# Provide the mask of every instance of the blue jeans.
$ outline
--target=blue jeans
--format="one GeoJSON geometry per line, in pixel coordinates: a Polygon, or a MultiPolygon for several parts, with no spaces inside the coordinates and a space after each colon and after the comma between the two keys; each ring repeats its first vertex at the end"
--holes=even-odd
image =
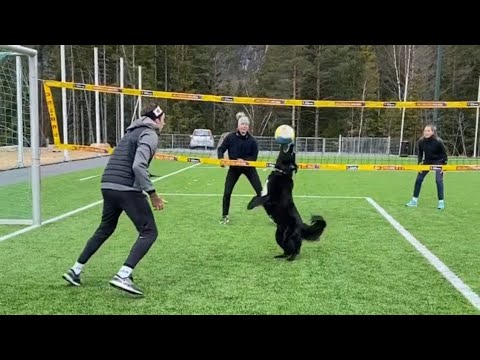
{"type": "MultiPolygon", "coordinates": [[[[444,200],[444,192],[443,175],[443,171],[439,170],[435,170],[438,200],[444,200]]],[[[415,184],[414,188],[414,192],[413,196],[417,198],[419,197],[420,192],[423,181],[426,176],[429,172],[430,171],[423,171],[419,173],[418,173],[415,184]]]]}

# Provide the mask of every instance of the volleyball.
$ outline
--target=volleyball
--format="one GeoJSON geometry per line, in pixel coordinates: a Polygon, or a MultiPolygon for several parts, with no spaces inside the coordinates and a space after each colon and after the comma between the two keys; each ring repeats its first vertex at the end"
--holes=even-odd
{"type": "Polygon", "coordinates": [[[287,125],[280,125],[275,131],[275,132],[274,136],[277,143],[282,144],[289,144],[294,142],[295,140],[295,132],[293,128],[291,126],[287,125]]]}

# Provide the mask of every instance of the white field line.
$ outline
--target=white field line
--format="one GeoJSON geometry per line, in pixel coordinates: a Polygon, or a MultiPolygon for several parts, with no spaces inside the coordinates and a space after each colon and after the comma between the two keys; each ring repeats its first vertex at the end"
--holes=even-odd
{"type": "MultiPolygon", "coordinates": [[[[223,193],[161,193],[162,196],[185,196],[204,197],[208,197],[223,196],[223,193]]],[[[332,196],[312,195],[295,195],[295,198],[314,198],[337,199],[366,199],[366,197],[348,196],[332,196]]],[[[253,197],[255,194],[232,194],[232,197],[253,197]]]]}
{"type": "Polygon", "coordinates": [[[478,310],[480,310],[480,296],[477,294],[466,284],[452,271],[436,256],[427,248],[421,243],[407,230],[385,210],[376,202],[371,198],[367,197],[366,199],[390,224],[415,248],[421,255],[425,257],[430,264],[456,289],[478,310]]]}
{"type": "MultiPolygon", "coordinates": [[[[41,225],[33,225],[14,232],[0,237],[0,242],[1,242],[14,237],[30,231],[46,224],[49,224],[63,219],[70,216],[86,210],[100,204],[104,201],[102,200],[95,202],[85,206],[63,214],[59,216],[43,221],[41,225]]],[[[165,175],[155,179],[151,182],[156,182],[187,170],[199,165],[201,165],[198,163],[165,175]]]]}
{"type": "Polygon", "coordinates": [[[100,176],[100,174],[96,175],[95,175],[79,179],[79,181],[83,181],[95,178],[100,176]]]}

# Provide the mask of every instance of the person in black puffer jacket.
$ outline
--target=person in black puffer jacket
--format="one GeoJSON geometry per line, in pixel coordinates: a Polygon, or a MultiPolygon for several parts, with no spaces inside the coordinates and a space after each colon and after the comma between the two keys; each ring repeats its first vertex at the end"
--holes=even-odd
{"type": "MultiPolygon", "coordinates": [[[[417,145],[418,147],[418,164],[429,165],[446,165],[448,161],[448,155],[444,143],[437,135],[436,127],[433,125],[427,125],[424,129],[423,135],[419,140],[417,145]]],[[[444,197],[443,170],[439,169],[435,170],[438,200],[438,209],[443,210],[445,206],[444,197]]],[[[418,173],[414,188],[413,198],[405,205],[409,207],[416,207],[418,203],[418,199],[423,181],[429,171],[422,171],[418,173]]]]}
{"type": "Polygon", "coordinates": [[[133,282],[132,272],[136,266],[147,253],[157,238],[158,232],[153,213],[144,194],[148,194],[154,209],[163,210],[163,200],[157,194],[149,176],[149,167],[158,146],[158,137],[165,123],[165,113],[156,103],[147,105],[141,117],[131,124],[111,155],[101,178],[101,189],[103,200],[103,209],[101,223],[87,242],[76,263],[64,274],[63,278],[71,284],[77,286],[81,285],[80,275],[87,262],[116,230],[120,215],[124,212],[134,224],[138,232],[138,236],[124,264],[110,282],[112,286],[130,293],[143,296],[143,292],[133,282]]]}
{"type": "MultiPolygon", "coordinates": [[[[223,159],[226,151],[228,151],[228,158],[231,160],[237,160],[256,161],[259,153],[258,145],[256,140],[249,131],[249,118],[242,112],[238,112],[236,116],[238,123],[237,130],[228,134],[219,145],[217,151],[218,159],[223,159]]],[[[229,220],[229,212],[231,196],[235,185],[242,174],[246,176],[258,196],[261,196],[262,190],[262,185],[257,171],[255,167],[245,166],[230,166],[226,176],[223,199],[221,224],[228,224],[229,220]]]]}

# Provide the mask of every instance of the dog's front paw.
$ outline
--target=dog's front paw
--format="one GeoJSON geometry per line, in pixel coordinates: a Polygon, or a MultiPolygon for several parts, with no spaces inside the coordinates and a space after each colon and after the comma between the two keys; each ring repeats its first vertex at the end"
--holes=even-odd
{"type": "Polygon", "coordinates": [[[295,259],[297,256],[297,254],[294,254],[290,255],[287,259],[287,261],[291,261],[295,260],[295,259]]]}
{"type": "Polygon", "coordinates": [[[286,258],[288,255],[284,253],[284,254],[274,256],[274,258],[286,258]]]}
{"type": "Polygon", "coordinates": [[[260,201],[260,197],[256,196],[251,199],[252,200],[248,203],[247,208],[249,210],[250,210],[258,206],[259,206],[260,201]]]}

